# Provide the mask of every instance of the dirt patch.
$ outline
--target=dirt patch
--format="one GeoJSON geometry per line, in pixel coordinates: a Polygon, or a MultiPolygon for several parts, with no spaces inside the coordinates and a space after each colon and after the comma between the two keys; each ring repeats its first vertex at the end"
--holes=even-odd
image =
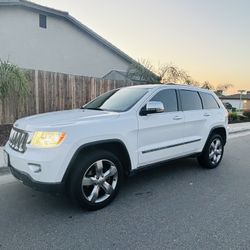
{"type": "Polygon", "coordinates": [[[8,140],[9,136],[12,126],[12,124],[8,124],[4,125],[0,125],[0,146],[4,146],[8,140]]]}

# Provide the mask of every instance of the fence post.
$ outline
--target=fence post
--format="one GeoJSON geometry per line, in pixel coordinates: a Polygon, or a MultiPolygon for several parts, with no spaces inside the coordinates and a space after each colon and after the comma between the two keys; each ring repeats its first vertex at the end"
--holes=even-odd
{"type": "Polygon", "coordinates": [[[34,81],[35,85],[35,98],[36,110],[36,114],[39,114],[39,96],[38,81],[38,70],[35,70],[35,77],[34,81]]]}

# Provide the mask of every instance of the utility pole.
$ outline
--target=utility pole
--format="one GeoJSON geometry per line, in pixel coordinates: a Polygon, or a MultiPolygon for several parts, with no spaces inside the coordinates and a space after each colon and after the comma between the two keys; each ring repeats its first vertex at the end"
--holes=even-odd
{"type": "Polygon", "coordinates": [[[238,90],[238,93],[240,93],[240,99],[239,110],[241,110],[242,104],[242,95],[247,91],[245,90],[238,90]]]}

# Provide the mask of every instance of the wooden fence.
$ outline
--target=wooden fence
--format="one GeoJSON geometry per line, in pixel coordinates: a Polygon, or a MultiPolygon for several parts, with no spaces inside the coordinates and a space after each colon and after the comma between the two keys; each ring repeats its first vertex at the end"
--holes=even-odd
{"type": "Polygon", "coordinates": [[[30,70],[28,73],[30,80],[29,82],[30,86],[30,95],[17,103],[16,99],[13,96],[0,103],[0,124],[6,124],[13,123],[18,118],[40,113],[52,111],[63,110],[78,108],[92,99],[99,95],[115,88],[133,85],[131,82],[107,80],[89,77],[50,72],[34,70],[30,70]]]}

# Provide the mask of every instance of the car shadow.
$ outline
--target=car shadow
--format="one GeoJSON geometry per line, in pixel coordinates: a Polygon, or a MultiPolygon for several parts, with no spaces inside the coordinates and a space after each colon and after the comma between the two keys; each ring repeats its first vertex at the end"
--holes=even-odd
{"type": "MultiPolygon", "coordinates": [[[[101,210],[109,209],[107,210],[114,209],[115,206],[119,206],[119,201],[132,197],[138,197],[146,195],[151,195],[150,189],[151,190],[153,186],[169,183],[170,184],[183,178],[188,178],[191,176],[198,174],[204,170],[200,168],[195,158],[187,158],[164,163],[139,172],[132,176],[126,177],[121,189],[121,193],[113,204],[101,210]]],[[[31,215],[34,209],[42,215],[53,214],[65,216],[70,219],[75,216],[81,214],[86,214],[91,213],[80,208],[71,202],[67,196],[62,194],[53,195],[36,191],[24,186],[20,183],[16,189],[16,192],[20,192],[21,196],[27,201],[27,208],[25,203],[20,204],[23,206],[20,210],[25,209],[27,213],[30,208],[31,215]]]]}

